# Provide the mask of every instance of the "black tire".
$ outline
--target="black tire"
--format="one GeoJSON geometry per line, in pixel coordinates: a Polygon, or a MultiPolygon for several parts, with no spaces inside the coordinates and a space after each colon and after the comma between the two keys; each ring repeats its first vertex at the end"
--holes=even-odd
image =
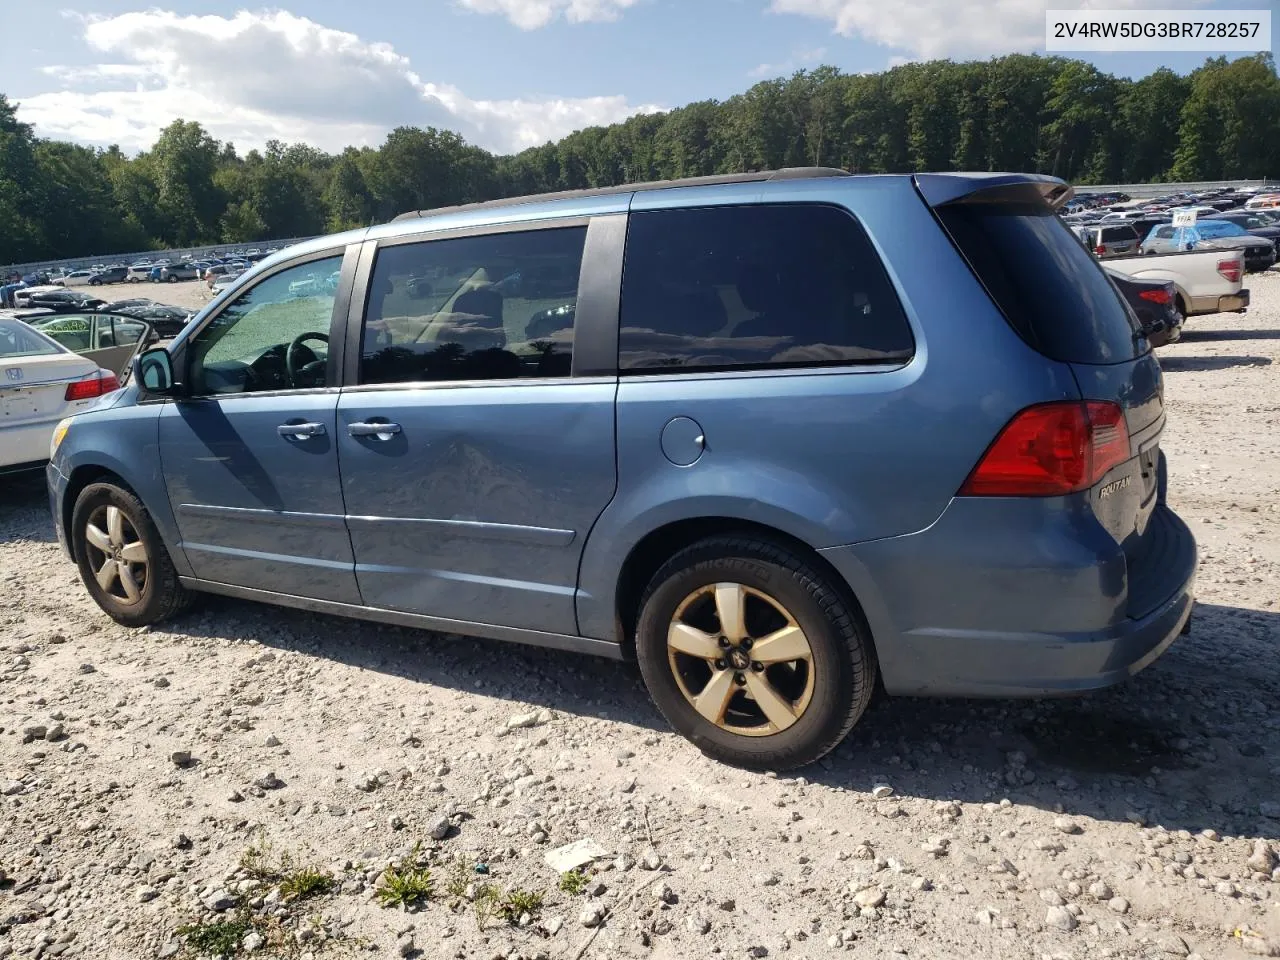
{"type": "Polygon", "coordinates": [[[866,709],[873,695],[877,670],[871,643],[851,602],[809,563],[781,544],[748,536],[723,536],[700,541],[677,553],[654,575],[643,596],[636,638],[637,662],[655,704],[673,728],[715,760],[751,769],[782,770],[803,766],[821,759],[843,740],[866,709]],[[725,730],[700,715],[687,699],[673,673],[667,646],[668,627],[682,601],[703,586],[728,581],[765,593],[781,603],[804,632],[812,652],[813,692],[807,707],[791,727],[765,736],[750,736],[725,730]]]}
{"type": "Polygon", "coordinates": [[[88,486],[78,496],[73,510],[70,539],[82,581],[95,602],[116,622],[129,627],[140,627],[160,622],[181,612],[193,601],[193,594],[183,587],[163,541],[145,506],[130,490],[110,483],[96,483],[88,486]],[[118,508],[147,552],[146,578],[140,585],[139,600],[129,602],[106,590],[98,583],[91,555],[96,550],[87,542],[86,529],[91,519],[104,508],[118,508]]]}

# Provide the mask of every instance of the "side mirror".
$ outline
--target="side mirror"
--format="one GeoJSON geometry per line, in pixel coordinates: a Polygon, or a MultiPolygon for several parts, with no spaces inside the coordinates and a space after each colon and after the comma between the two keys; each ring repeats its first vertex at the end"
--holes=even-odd
{"type": "Polygon", "coordinates": [[[181,385],[175,381],[172,358],[166,349],[158,348],[145,351],[136,356],[133,363],[133,378],[146,394],[164,397],[175,397],[181,395],[181,385]]]}

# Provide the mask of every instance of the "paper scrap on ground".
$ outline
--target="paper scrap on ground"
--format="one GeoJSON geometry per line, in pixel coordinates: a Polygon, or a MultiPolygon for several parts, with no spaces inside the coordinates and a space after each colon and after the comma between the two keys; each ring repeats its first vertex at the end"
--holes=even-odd
{"type": "Polygon", "coordinates": [[[585,838],[551,850],[545,856],[546,864],[559,873],[568,872],[590,863],[594,860],[605,856],[606,852],[597,842],[590,838],[585,838]]]}

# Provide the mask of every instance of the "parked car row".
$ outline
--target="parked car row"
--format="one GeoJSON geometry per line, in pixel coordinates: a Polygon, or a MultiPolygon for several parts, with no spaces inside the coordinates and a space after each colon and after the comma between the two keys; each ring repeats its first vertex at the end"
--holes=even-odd
{"type": "Polygon", "coordinates": [[[67,314],[102,311],[135,317],[150,323],[161,337],[176,336],[193,315],[190,310],[157,303],[143,297],[111,302],[105,301],[86,292],[51,286],[43,288],[31,288],[17,292],[15,307],[21,310],[42,310],[49,313],[67,314]]]}
{"type": "Polygon", "coordinates": [[[1161,212],[1198,206],[1207,211],[1223,211],[1241,207],[1252,209],[1267,206],[1280,206],[1280,203],[1270,203],[1272,198],[1280,198],[1280,194],[1270,190],[1222,188],[1197,192],[1185,192],[1135,200],[1123,193],[1079,194],[1063,210],[1063,217],[1070,222],[1075,218],[1085,222],[1134,216],[1144,213],[1161,212]]]}
{"type": "Polygon", "coordinates": [[[1136,246],[1144,252],[1168,252],[1171,243],[1182,243],[1177,249],[1192,249],[1200,245],[1211,247],[1238,246],[1247,250],[1246,267],[1251,272],[1269,268],[1268,255],[1274,259],[1280,238],[1280,210],[1272,207],[1269,194],[1258,194],[1251,191],[1218,190],[1200,193],[1188,193],[1133,202],[1114,195],[1079,202],[1074,211],[1063,215],[1063,219],[1098,256],[1126,253],[1136,246]],[[1175,239],[1173,229],[1190,226],[1189,220],[1202,227],[1198,236],[1181,234],[1175,239]],[[1228,238],[1235,238],[1231,243],[1221,243],[1228,238]],[[1249,238],[1267,243],[1247,242],[1249,238]]]}
{"type": "Polygon", "coordinates": [[[1148,255],[1199,249],[1238,249],[1243,252],[1246,272],[1254,273],[1269,269],[1280,256],[1280,216],[1263,211],[1224,213],[1215,212],[1211,215],[1176,225],[1171,217],[1155,221],[1110,221],[1089,225],[1069,224],[1070,228],[1086,247],[1100,257],[1137,253],[1148,255]]]}
{"type": "Polygon", "coordinates": [[[132,263],[96,264],[69,270],[63,268],[32,272],[20,278],[14,276],[10,283],[16,283],[19,279],[28,286],[56,285],[65,287],[94,286],[126,282],[166,282],[203,278],[211,267],[217,273],[227,270],[244,270],[280,249],[275,246],[264,248],[252,247],[239,252],[218,253],[202,258],[187,256],[174,260],[168,258],[142,259],[132,263]]]}

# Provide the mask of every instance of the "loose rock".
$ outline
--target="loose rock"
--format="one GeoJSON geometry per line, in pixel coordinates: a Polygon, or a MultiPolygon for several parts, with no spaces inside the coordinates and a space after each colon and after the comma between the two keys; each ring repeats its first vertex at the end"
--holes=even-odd
{"type": "Polygon", "coordinates": [[[855,894],[854,900],[861,908],[877,908],[884,904],[887,898],[885,891],[877,888],[867,888],[855,894]]]}
{"type": "Polygon", "coordinates": [[[1247,866],[1255,872],[1270,874],[1277,866],[1277,855],[1267,841],[1259,839],[1255,842],[1251,856],[1247,859],[1247,866]]]}
{"type": "Polygon", "coordinates": [[[1067,908],[1060,906],[1053,906],[1048,909],[1045,919],[1046,926],[1068,932],[1074,930],[1078,924],[1076,917],[1067,908]]]}

